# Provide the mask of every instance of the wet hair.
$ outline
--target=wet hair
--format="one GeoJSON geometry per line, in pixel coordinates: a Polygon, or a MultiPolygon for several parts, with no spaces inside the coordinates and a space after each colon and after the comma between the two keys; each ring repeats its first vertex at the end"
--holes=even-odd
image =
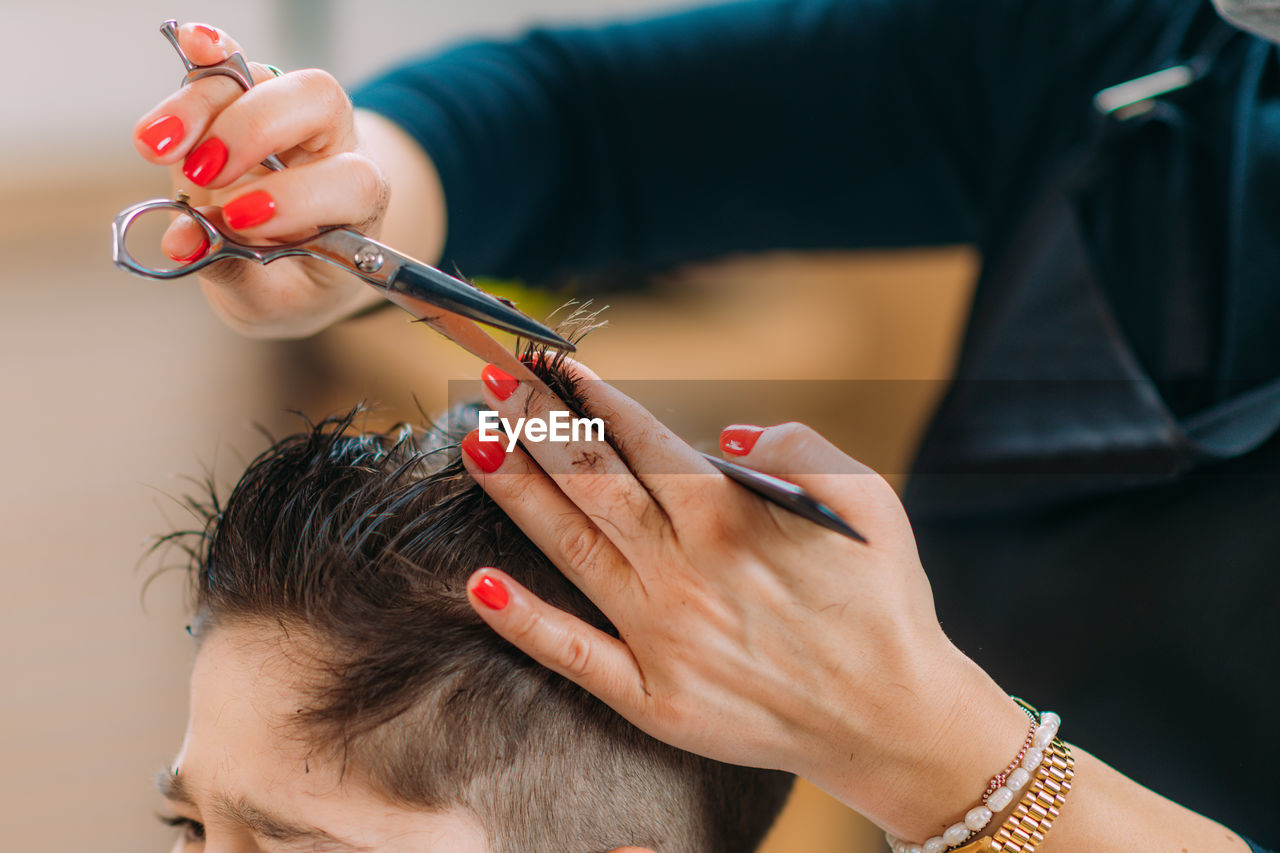
{"type": "MultiPolygon", "coordinates": [[[[755,850],[780,810],[793,782],[790,774],[728,765],[683,752],[647,736],[584,690],[539,665],[485,626],[466,601],[465,582],[476,568],[500,566],[544,600],[614,634],[611,624],[549,561],[466,473],[458,458],[458,440],[475,425],[478,405],[456,408],[431,429],[365,433],[353,429],[358,412],[322,421],[278,442],[251,463],[224,503],[213,494],[194,502],[207,521],[189,542],[197,639],[224,625],[271,623],[307,638],[316,665],[298,667],[307,704],[296,720],[311,748],[334,757],[389,801],[426,810],[467,809],[484,825],[494,853],[593,853],[627,845],[646,846],[663,853],[719,853],[755,850]]],[[[556,358],[527,361],[581,413],[571,381],[556,358]]]]}

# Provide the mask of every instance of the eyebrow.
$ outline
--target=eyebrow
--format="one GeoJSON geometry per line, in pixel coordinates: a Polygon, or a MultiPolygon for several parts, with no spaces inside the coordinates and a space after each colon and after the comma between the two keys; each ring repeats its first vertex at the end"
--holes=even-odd
{"type": "MultiPolygon", "coordinates": [[[[310,843],[324,853],[357,853],[374,849],[356,845],[315,826],[291,822],[255,806],[243,797],[234,800],[221,795],[214,804],[215,812],[228,820],[242,825],[261,837],[286,843],[310,843]]],[[[166,769],[157,775],[157,789],[164,798],[172,802],[192,806],[196,805],[184,778],[176,770],[166,769]]]]}

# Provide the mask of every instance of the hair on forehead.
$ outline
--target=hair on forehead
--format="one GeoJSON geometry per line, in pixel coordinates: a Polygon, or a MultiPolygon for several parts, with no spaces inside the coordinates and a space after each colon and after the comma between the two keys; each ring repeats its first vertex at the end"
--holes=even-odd
{"type": "MultiPolygon", "coordinates": [[[[401,426],[383,433],[356,430],[360,409],[306,425],[253,460],[224,502],[213,491],[192,503],[205,514],[204,528],[181,543],[189,555],[198,637],[236,623],[274,623],[305,636],[309,665],[299,666],[299,683],[307,702],[296,717],[305,737],[391,801],[427,809],[467,808],[482,819],[495,853],[587,853],[635,844],[668,853],[753,850],[770,826],[791,786],[788,774],[724,765],[671,748],[643,734],[585,691],[541,666],[495,634],[473,611],[466,597],[465,581],[481,565],[500,566],[542,599],[616,636],[612,624],[548,560],[470,477],[459,460],[458,441],[476,425],[478,404],[461,405],[424,430],[401,426]]],[[[589,414],[562,354],[525,346],[520,356],[580,417],[589,414]]]]}

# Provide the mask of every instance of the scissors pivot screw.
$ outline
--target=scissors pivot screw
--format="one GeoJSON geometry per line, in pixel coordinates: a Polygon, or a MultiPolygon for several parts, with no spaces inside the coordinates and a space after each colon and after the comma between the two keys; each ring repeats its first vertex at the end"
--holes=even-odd
{"type": "Polygon", "coordinates": [[[366,273],[373,273],[380,269],[384,263],[384,258],[382,253],[375,247],[366,245],[357,250],[353,256],[353,260],[358,269],[366,273]]]}

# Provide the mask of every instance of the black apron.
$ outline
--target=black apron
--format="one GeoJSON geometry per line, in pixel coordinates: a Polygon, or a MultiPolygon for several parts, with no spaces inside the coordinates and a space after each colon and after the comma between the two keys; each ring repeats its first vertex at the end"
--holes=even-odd
{"type": "Polygon", "coordinates": [[[1124,119],[1099,115],[1096,133],[995,247],[989,247],[955,380],[922,444],[906,498],[945,631],[1006,689],[1063,715],[1063,736],[1156,791],[1274,847],[1280,840],[1280,502],[1280,126],[1270,128],[1275,49],[1269,44],[1234,33],[1215,20],[1171,27],[1169,63],[1188,62],[1199,82],[1155,99],[1145,113],[1124,119]],[[1161,264],[1156,351],[1166,382],[1154,381],[1134,351],[1113,308],[1117,285],[1099,254],[1099,236],[1116,210],[1160,223],[1139,263],[1161,264]],[[1239,100],[1230,107],[1236,132],[1224,206],[1231,230],[1224,252],[1214,255],[1197,229],[1197,172],[1193,167],[1198,89],[1228,62],[1239,100]],[[1113,188],[1137,181],[1146,191],[1124,200],[1113,188]],[[1275,286],[1246,287],[1258,275],[1269,275],[1275,286]],[[1273,335],[1242,334],[1262,323],[1273,335]],[[1272,157],[1258,139],[1277,139],[1272,157]],[[1193,381],[1178,384],[1181,366],[1193,381]],[[1215,374],[1199,371],[1212,358],[1215,374]]]}

